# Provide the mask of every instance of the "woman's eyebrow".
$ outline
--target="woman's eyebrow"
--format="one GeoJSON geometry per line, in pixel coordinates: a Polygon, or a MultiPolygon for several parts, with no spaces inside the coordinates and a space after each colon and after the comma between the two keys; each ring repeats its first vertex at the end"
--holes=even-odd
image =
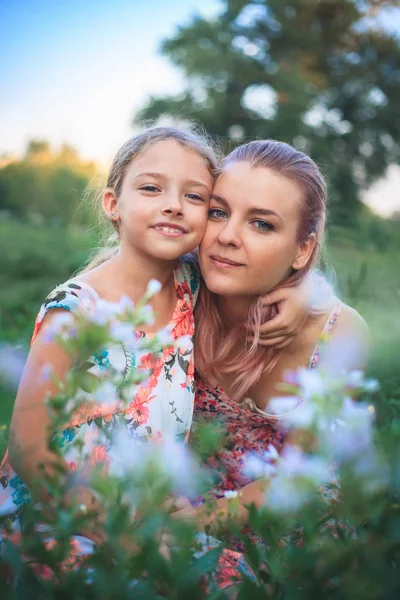
{"type": "Polygon", "coordinates": [[[275,211],[270,209],[256,208],[251,208],[248,212],[249,215],[256,215],[273,216],[277,217],[283,224],[285,222],[284,221],[282,217],[275,211]]]}
{"type": "MultiPolygon", "coordinates": [[[[253,215],[276,216],[283,223],[284,223],[284,219],[276,212],[270,209],[258,208],[255,207],[250,209],[249,208],[248,215],[252,216],[253,215]]],[[[215,194],[211,194],[211,199],[213,199],[227,207],[229,206],[227,201],[222,197],[215,194]]]]}
{"type": "Polygon", "coordinates": [[[215,194],[211,194],[211,196],[210,198],[215,200],[220,203],[226,206],[228,206],[228,205],[227,201],[223,198],[215,194]]]}

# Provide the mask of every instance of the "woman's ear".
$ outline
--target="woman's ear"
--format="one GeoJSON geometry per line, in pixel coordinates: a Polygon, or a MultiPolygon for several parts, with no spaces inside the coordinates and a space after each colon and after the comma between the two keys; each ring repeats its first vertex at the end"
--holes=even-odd
{"type": "Polygon", "coordinates": [[[118,205],[118,200],[113,189],[108,187],[104,192],[103,197],[103,208],[108,218],[113,221],[118,221],[119,217],[117,203],[118,205]]]}
{"type": "Polygon", "coordinates": [[[292,264],[292,269],[299,270],[305,267],[310,259],[314,248],[316,243],[316,236],[313,232],[306,240],[299,245],[294,262],[292,264]]]}

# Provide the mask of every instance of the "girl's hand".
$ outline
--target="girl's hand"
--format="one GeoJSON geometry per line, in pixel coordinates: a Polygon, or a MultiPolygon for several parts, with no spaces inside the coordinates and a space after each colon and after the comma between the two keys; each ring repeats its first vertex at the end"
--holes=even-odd
{"type": "Polygon", "coordinates": [[[263,300],[265,304],[276,304],[278,309],[278,314],[261,326],[259,344],[265,347],[273,347],[276,349],[282,349],[286,347],[301,330],[309,314],[311,307],[311,293],[309,277],[304,279],[299,285],[275,290],[264,296],[263,300]]]}

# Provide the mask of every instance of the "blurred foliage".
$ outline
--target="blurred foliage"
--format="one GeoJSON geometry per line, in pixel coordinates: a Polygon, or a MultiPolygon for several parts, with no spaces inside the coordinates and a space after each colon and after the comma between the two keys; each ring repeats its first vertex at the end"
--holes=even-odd
{"type": "MultiPolygon", "coordinates": [[[[46,401],[51,421],[48,445],[53,454],[53,470],[40,472],[39,478],[47,494],[46,504],[38,511],[34,486],[29,492],[18,475],[10,479],[11,493],[22,521],[22,536],[12,530],[12,516],[0,519],[3,537],[0,541],[0,583],[3,599],[52,598],[106,599],[181,600],[237,598],[303,600],[326,598],[344,600],[357,598],[397,600],[400,590],[399,468],[400,421],[387,423],[377,446],[372,426],[371,394],[375,394],[377,382],[361,380],[355,371],[347,378],[323,378],[315,369],[298,387],[299,395],[308,397],[306,410],[311,411],[311,421],[291,415],[292,431],[309,440],[304,449],[287,446],[279,459],[269,450],[253,456],[259,470],[254,479],[268,472],[269,484],[264,505],[249,509],[249,526],[244,530],[238,514],[239,499],[232,490],[226,511],[218,513],[212,500],[206,506],[215,516],[210,524],[180,519],[171,511],[171,497],[204,498],[210,475],[194,465],[210,455],[212,468],[222,439],[216,430],[198,427],[195,458],[174,441],[141,444],[129,428],[114,429],[102,424],[102,435],[114,448],[110,459],[92,463],[93,432],[83,441],[71,428],[71,416],[82,404],[81,390],[87,391],[86,377],[94,364],[82,358],[110,345],[112,321],[99,323],[97,315],[91,322],[83,315],[74,322],[75,335],[69,337],[63,325],[52,332],[72,356],[81,356],[54,396],[46,401]],[[238,541],[244,543],[244,558],[251,571],[239,571],[224,550],[236,548],[238,541]],[[96,546],[85,556],[79,556],[79,544],[85,539],[73,540],[75,535],[96,535],[96,546]],[[82,504],[81,487],[85,486],[95,495],[96,504],[82,504]],[[349,400],[349,388],[355,397],[364,389],[363,402],[349,400]],[[335,454],[335,478],[330,471],[331,452],[335,454]],[[63,458],[74,456],[74,471],[63,458]],[[236,584],[222,590],[219,582],[236,584]]],[[[113,374],[101,369],[92,392],[94,398],[103,383],[113,381],[113,374]]],[[[152,352],[159,352],[161,342],[155,338],[140,340],[152,352]]],[[[132,324],[131,333],[141,318],[137,311],[123,315],[123,320],[132,324]]],[[[128,382],[123,401],[130,402],[133,380],[128,382]]]]}
{"type": "Polygon", "coordinates": [[[274,138],[291,143],[312,156],[326,173],[330,186],[331,222],[348,225],[354,222],[361,207],[357,192],[383,174],[388,164],[400,159],[400,120],[398,116],[398,97],[400,86],[400,40],[380,26],[377,16],[382,8],[398,7],[398,1],[372,0],[263,0],[223,0],[221,13],[217,18],[207,20],[197,15],[188,25],[179,28],[175,36],[162,42],[162,52],[186,75],[188,86],[182,94],[169,97],[152,97],[136,117],[137,122],[164,114],[192,119],[203,124],[209,133],[223,137],[226,151],[234,144],[256,138],[274,138]]]}
{"type": "Polygon", "coordinates": [[[0,213],[6,214],[35,223],[40,224],[45,222],[60,225],[70,223],[82,223],[82,218],[80,207],[82,196],[90,180],[96,175],[97,169],[95,163],[82,161],[75,150],[67,145],[63,145],[58,153],[52,150],[47,142],[42,140],[31,140],[28,144],[24,157],[20,160],[3,160],[3,167],[0,161],[0,213]]]}
{"type": "Polygon", "coordinates": [[[0,225],[0,339],[13,339],[26,341],[32,331],[35,317],[45,296],[57,285],[67,280],[81,266],[88,256],[89,234],[84,235],[80,229],[40,226],[11,219],[2,219],[0,225]]]}

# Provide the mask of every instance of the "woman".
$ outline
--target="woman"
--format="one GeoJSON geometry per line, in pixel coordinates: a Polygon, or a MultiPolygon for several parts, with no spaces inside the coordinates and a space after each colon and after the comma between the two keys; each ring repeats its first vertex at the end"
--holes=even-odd
{"type": "Polygon", "coordinates": [[[299,284],[317,263],[323,241],[326,213],[326,186],[319,168],[309,157],[284,143],[269,140],[251,142],[237,148],[227,157],[212,193],[207,228],[200,247],[200,264],[204,281],[196,314],[196,368],[198,372],[194,419],[218,422],[226,433],[229,450],[224,450],[210,463],[220,476],[213,492],[218,499],[217,510],[226,509],[227,499],[223,497],[224,491],[241,489],[241,515],[246,519],[245,505],[254,502],[259,505],[265,501],[263,484],[253,482],[243,474],[244,459],[248,452],[264,452],[271,442],[279,452],[288,433],[267,415],[269,399],[284,394],[277,385],[285,379],[285,371],[303,367],[316,368],[319,359],[321,340],[329,334],[331,340],[344,337],[358,340],[365,351],[354,356],[344,365],[346,369],[362,368],[365,356],[366,326],[358,313],[330,295],[318,312],[310,313],[297,333],[283,350],[258,347],[260,322],[275,315],[272,307],[262,305],[262,298],[266,293],[299,284]],[[243,348],[243,331],[249,327],[255,330],[253,343],[243,348]]]}

